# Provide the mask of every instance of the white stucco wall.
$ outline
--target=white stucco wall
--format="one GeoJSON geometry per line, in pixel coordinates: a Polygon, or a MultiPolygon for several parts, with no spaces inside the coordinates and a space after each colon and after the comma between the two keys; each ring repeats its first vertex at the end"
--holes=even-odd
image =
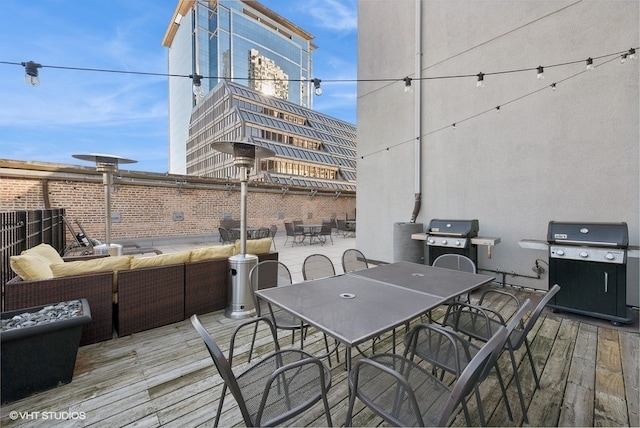
{"type": "MultiPolygon", "coordinates": [[[[478,267],[528,275],[537,258],[547,261],[547,252],[520,248],[518,242],[523,239],[545,239],[548,221],[627,221],[631,245],[639,245],[639,58],[620,65],[619,55],[594,60],[595,69],[585,73],[585,60],[640,46],[640,1],[571,1],[431,1],[422,1],[422,77],[473,75],[579,61],[572,65],[545,68],[545,79],[537,80],[535,71],[485,76],[485,87],[476,89],[476,77],[424,80],[422,84],[421,176],[422,206],[417,221],[427,226],[431,218],[480,219],[480,235],[500,237],[502,242],[493,249],[491,260],[480,246],[478,267]],[[557,91],[549,88],[557,81],[557,91]]],[[[393,260],[393,223],[410,221],[414,200],[414,94],[405,94],[403,82],[361,82],[365,79],[401,78],[414,74],[414,1],[359,1],[358,108],[358,246],[370,259],[393,260]]],[[[547,277],[539,280],[507,275],[507,283],[547,289],[547,277]]],[[[632,287],[638,288],[638,259],[629,259],[632,287]]]]}

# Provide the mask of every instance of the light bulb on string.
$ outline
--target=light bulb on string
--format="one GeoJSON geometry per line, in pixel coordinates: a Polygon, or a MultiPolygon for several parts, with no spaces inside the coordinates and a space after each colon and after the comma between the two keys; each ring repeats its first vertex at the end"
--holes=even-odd
{"type": "Polygon", "coordinates": [[[25,69],[25,74],[24,78],[26,83],[31,86],[39,86],[40,82],[38,74],[38,68],[42,68],[42,65],[29,60],[28,62],[22,62],[21,64],[25,69]]]}
{"type": "Polygon", "coordinates": [[[628,53],[628,55],[629,59],[636,59],[636,52],[635,48],[631,48],[628,53]]]}
{"type": "Polygon", "coordinates": [[[481,72],[477,74],[477,81],[476,85],[479,89],[480,88],[484,87],[484,73],[481,72]]]}
{"type": "Polygon", "coordinates": [[[594,66],[593,64],[593,60],[590,56],[586,61],[586,70],[593,70],[594,66]]]}
{"type": "Polygon", "coordinates": [[[556,83],[552,83],[550,86],[553,92],[554,91],[555,91],[557,87],[556,83]]]}
{"type": "Polygon", "coordinates": [[[198,74],[188,76],[193,79],[192,80],[192,88],[193,94],[197,97],[201,97],[203,92],[202,89],[201,82],[202,76],[198,74]]]}
{"type": "Polygon", "coordinates": [[[412,80],[410,77],[406,77],[403,79],[405,84],[404,88],[404,92],[407,93],[412,93],[412,80]]]}
{"type": "Polygon", "coordinates": [[[542,66],[538,66],[537,69],[537,79],[541,80],[544,79],[544,67],[542,66]]]}
{"type": "Polygon", "coordinates": [[[314,85],[314,91],[315,95],[319,96],[322,95],[323,92],[321,86],[321,79],[315,78],[311,80],[312,81],[314,85]]]}
{"type": "Polygon", "coordinates": [[[497,113],[500,113],[501,111],[501,106],[497,105],[499,106],[495,106],[497,107],[495,108],[497,113]]]}

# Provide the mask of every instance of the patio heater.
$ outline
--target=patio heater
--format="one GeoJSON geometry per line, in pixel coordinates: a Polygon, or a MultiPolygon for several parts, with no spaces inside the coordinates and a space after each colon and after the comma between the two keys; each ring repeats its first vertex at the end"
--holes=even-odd
{"type": "Polygon", "coordinates": [[[247,225],[247,191],[249,170],[253,167],[255,160],[274,156],[275,152],[266,148],[244,141],[212,142],[211,147],[215,150],[232,155],[234,159],[234,165],[240,169],[241,193],[240,253],[229,258],[228,304],[225,310],[225,316],[234,319],[246,318],[253,315],[255,310],[253,302],[251,286],[249,280],[249,274],[251,270],[258,262],[258,256],[246,253],[247,225]]]}
{"type": "Polygon", "coordinates": [[[105,243],[94,247],[96,254],[108,254],[112,256],[122,255],[122,245],[111,243],[111,192],[113,184],[113,173],[117,171],[119,164],[137,163],[136,161],[113,155],[101,154],[74,154],[73,157],[77,159],[94,162],[96,165],[96,170],[103,173],[103,180],[105,199],[105,243]]]}

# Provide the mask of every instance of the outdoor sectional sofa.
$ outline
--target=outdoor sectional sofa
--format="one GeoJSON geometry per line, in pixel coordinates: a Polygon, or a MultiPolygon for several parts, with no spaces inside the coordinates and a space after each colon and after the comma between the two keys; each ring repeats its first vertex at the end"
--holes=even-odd
{"type": "MultiPolygon", "coordinates": [[[[165,254],[142,258],[134,258],[130,256],[106,257],[103,262],[81,261],[51,263],[49,267],[59,275],[83,268],[89,263],[103,269],[117,265],[117,269],[99,272],[89,272],[45,279],[31,279],[18,268],[18,259],[12,258],[11,264],[18,276],[6,283],[4,291],[4,310],[8,311],[63,301],[84,298],[88,299],[93,321],[84,327],[81,345],[112,339],[115,330],[119,336],[123,336],[184,320],[195,314],[201,314],[224,309],[227,304],[228,278],[229,273],[228,258],[236,252],[237,245],[218,245],[183,253],[165,254]]],[[[278,253],[270,251],[271,237],[262,242],[254,241],[247,245],[247,253],[256,250],[259,261],[278,259],[278,253]]],[[[49,251],[39,246],[26,251],[43,252],[49,251]]]]}

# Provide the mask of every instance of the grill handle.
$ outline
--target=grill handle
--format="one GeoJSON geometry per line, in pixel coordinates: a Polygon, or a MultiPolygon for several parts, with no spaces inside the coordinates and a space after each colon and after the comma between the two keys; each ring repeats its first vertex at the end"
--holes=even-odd
{"type": "Polygon", "coordinates": [[[605,293],[608,293],[608,272],[605,271],[604,274],[604,289],[605,293]]]}

